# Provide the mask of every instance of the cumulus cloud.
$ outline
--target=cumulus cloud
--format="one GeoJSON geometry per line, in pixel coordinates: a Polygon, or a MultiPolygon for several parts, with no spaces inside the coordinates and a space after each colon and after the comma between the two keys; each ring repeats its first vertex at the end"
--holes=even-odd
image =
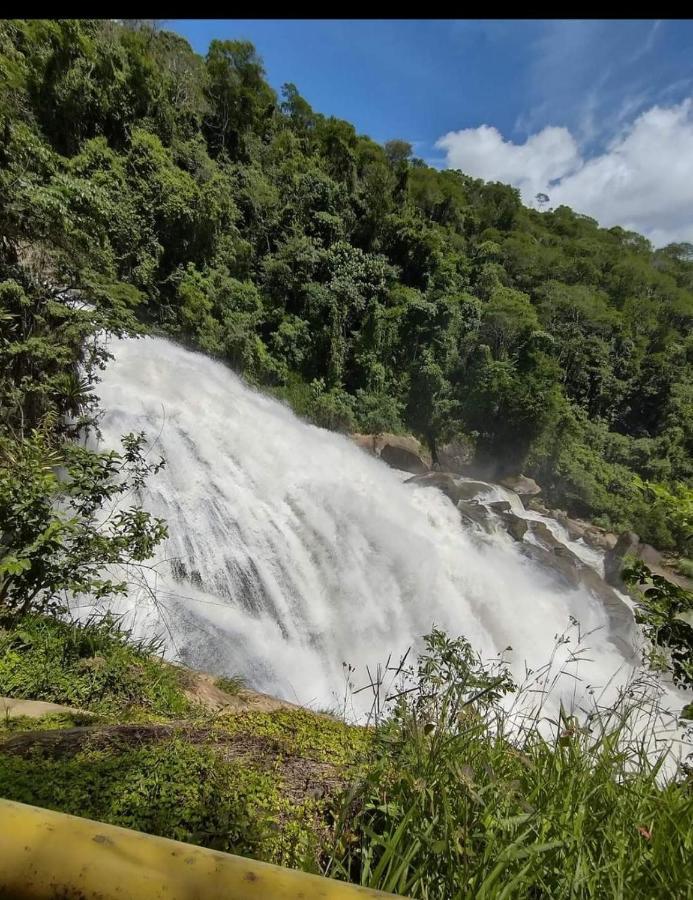
{"type": "Polygon", "coordinates": [[[564,204],[593,217],[606,227],[617,225],[644,233],[658,246],[674,241],[693,241],[693,98],[671,107],[654,106],[641,114],[608,145],[603,153],[588,159],[582,156],[577,142],[568,129],[550,126],[532,135],[522,144],[505,141],[497,129],[487,126],[447,133],[435,145],[445,151],[447,165],[483,179],[508,182],[519,188],[524,202],[533,206],[537,192],[548,193],[552,207],[564,204]]]}

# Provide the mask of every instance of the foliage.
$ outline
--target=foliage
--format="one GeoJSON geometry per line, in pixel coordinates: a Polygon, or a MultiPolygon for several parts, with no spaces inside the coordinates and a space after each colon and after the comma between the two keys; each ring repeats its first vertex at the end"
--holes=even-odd
{"type": "Polygon", "coordinates": [[[295,805],[283,794],[281,776],[241,759],[225,759],[210,746],[194,746],[181,737],[150,746],[130,748],[126,745],[105,750],[86,749],[67,759],[32,757],[26,758],[0,753],[0,794],[4,797],[227,852],[250,856],[274,863],[316,870],[320,836],[319,825],[323,804],[311,799],[295,805]]]}
{"type": "Polygon", "coordinates": [[[183,672],[161,662],[155,642],[137,643],[115,618],[92,619],[82,623],[28,614],[0,635],[0,695],[60,703],[94,711],[109,718],[174,717],[189,711],[190,705],[184,695],[183,672]]]}
{"type": "Polygon", "coordinates": [[[242,676],[221,676],[216,678],[214,683],[216,687],[228,694],[234,696],[239,694],[246,685],[246,679],[242,676]]]}
{"type": "MultiPolygon", "coordinates": [[[[141,733],[134,745],[125,733],[98,742],[101,726],[89,720],[84,742],[57,755],[48,749],[17,755],[0,747],[0,796],[280,864],[316,871],[329,840],[340,784],[362,765],[372,740],[367,731],[296,708],[205,717],[183,699],[181,688],[185,672],[162,664],[151,645],[138,645],[112,621],[73,624],[31,617],[0,639],[0,691],[11,685],[24,695],[78,702],[100,713],[102,721],[156,722],[173,718],[178,719],[174,733],[141,733]]],[[[64,715],[26,721],[8,720],[4,732],[64,729],[77,723],[64,715]]]]}
{"type": "Polygon", "coordinates": [[[203,59],[183,39],[150,23],[107,20],[15,20],[0,23],[0,353],[0,422],[22,437],[49,414],[78,426],[94,412],[92,383],[107,355],[93,334],[153,327],[227,361],[255,383],[268,386],[319,424],[345,430],[413,430],[433,451],[458,433],[474,438],[477,470],[490,477],[522,469],[540,479],[551,502],[617,527],[633,527],[646,540],[685,553],[688,536],[681,516],[693,483],[693,260],[685,244],[653,250],[648,241],[619,227],[607,229],[563,206],[545,213],[523,207],[516,189],[449,170],[438,172],[412,157],[409,143],[396,138],[380,146],[347,123],[314,111],[292,83],[283,86],[281,99],[271,90],[255,47],[243,40],[213,41],[203,59]],[[639,478],[658,499],[653,503],[639,492],[639,478]]]}
{"type": "Polygon", "coordinates": [[[114,505],[142,487],[147,476],[159,469],[163,462],[149,463],[144,453],[144,434],[123,437],[123,452],[94,453],[75,443],[52,445],[41,431],[36,430],[22,442],[0,437],[0,615],[4,618],[24,615],[31,611],[54,611],[65,607],[69,594],[90,593],[95,599],[126,591],[126,581],[109,576],[105,569],[141,562],[151,556],[153,549],[167,534],[164,523],[137,506],[114,505]]]}
{"type": "Polygon", "coordinates": [[[512,706],[503,696],[512,688],[502,662],[484,668],[463,640],[451,640],[435,631],[427,640],[427,650],[412,672],[414,685],[395,695],[394,707],[376,734],[374,759],[345,802],[328,868],[331,875],[411,897],[433,898],[687,896],[688,886],[687,858],[693,797],[687,778],[662,780],[663,756],[652,755],[639,737],[637,723],[651,708],[645,686],[634,682],[611,709],[596,707],[582,721],[562,710],[543,737],[534,698],[546,673],[521,687],[512,706]]]}
{"type": "Polygon", "coordinates": [[[642,589],[635,615],[636,621],[643,626],[644,633],[651,643],[653,649],[648,655],[651,664],[654,668],[670,672],[676,686],[693,688],[693,624],[690,619],[693,612],[693,594],[659,575],[653,574],[641,560],[635,560],[622,572],[626,583],[642,589]]]}
{"type": "MultiPolygon", "coordinates": [[[[111,621],[78,625],[32,616],[0,638],[0,689],[4,690],[8,671],[23,673],[23,693],[39,694],[45,677],[57,685],[73,685],[85,704],[111,720],[120,717],[153,720],[187,717],[173,731],[132,741],[124,734],[101,740],[97,723],[79,744],[56,753],[41,743],[31,752],[0,748],[0,796],[331,876],[416,897],[601,896],[686,896],[693,796],[685,772],[663,779],[663,760],[639,738],[642,720],[653,714],[647,684],[633,681],[611,709],[596,704],[580,721],[565,710],[544,730],[534,711],[537,686],[551,679],[550,663],[517,688],[501,659],[485,665],[464,641],[433,631],[415,665],[396,667],[401,680],[376,728],[360,728],[298,709],[216,715],[212,720],[169,699],[181,691],[176,670],[162,666],[148,646],[138,646],[111,621]],[[90,663],[99,657],[117,677],[105,694],[90,663]],[[168,693],[153,686],[158,672],[169,673],[168,693]],[[143,666],[139,681],[124,670],[143,666]],[[58,659],[67,672],[61,680],[58,659]]],[[[72,719],[46,718],[26,724],[33,730],[71,727],[72,719]]],[[[56,692],[50,698],[75,701],[75,695],[56,692]]]]}

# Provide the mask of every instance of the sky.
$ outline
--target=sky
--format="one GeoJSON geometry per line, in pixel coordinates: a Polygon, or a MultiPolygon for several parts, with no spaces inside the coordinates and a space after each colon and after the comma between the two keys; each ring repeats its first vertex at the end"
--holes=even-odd
{"type": "Polygon", "coordinates": [[[550,208],[564,203],[610,227],[615,224],[644,233],[658,246],[675,241],[693,241],[693,20],[168,20],[161,24],[185,36],[197,52],[205,54],[211,38],[252,40],[263,60],[269,81],[276,90],[291,81],[318,112],[346,119],[378,142],[400,137],[412,143],[416,156],[437,167],[457,168],[476,177],[515,184],[527,205],[536,205],[536,193],[547,193],[550,208]]]}

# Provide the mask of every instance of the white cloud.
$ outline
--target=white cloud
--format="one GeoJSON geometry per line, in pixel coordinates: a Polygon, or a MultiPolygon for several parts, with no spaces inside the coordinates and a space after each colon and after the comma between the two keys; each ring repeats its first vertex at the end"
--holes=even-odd
{"type": "Polygon", "coordinates": [[[520,188],[527,203],[537,192],[546,190],[549,182],[575,170],[581,163],[578,145],[568,129],[560,127],[548,127],[528,138],[524,144],[516,144],[505,140],[495,127],[484,125],[478,128],[447,133],[436,142],[436,147],[443,149],[446,153],[448,167],[463,169],[466,173],[488,180],[508,182],[520,188]]]}
{"type": "Polygon", "coordinates": [[[667,108],[654,106],[641,114],[609,144],[603,153],[587,160],[582,157],[576,140],[568,129],[550,126],[530,136],[523,145],[505,141],[497,129],[485,125],[446,134],[435,144],[446,152],[447,165],[484,179],[508,182],[519,188],[525,203],[533,206],[536,193],[545,191],[554,207],[564,204],[593,217],[606,227],[617,225],[644,233],[658,246],[672,241],[693,240],[693,98],[667,108]]]}

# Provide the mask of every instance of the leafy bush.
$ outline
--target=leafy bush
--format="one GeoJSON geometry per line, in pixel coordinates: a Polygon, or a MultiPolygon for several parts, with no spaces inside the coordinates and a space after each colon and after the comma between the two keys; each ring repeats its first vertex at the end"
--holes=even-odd
{"type": "Polygon", "coordinates": [[[127,584],[110,579],[105,573],[108,565],[140,562],[151,556],[154,548],[167,534],[164,522],[135,506],[113,510],[105,517],[108,502],[112,504],[135,488],[141,488],[146,478],[163,465],[163,460],[156,464],[148,463],[143,452],[144,435],[127,435],[122,439],[123,452],[94,453],[76,444],[53,444],[42,431],[35,430],[24,442],[0,437],[0,519],[2,531],[0,546],[0,618],[25,615],[31,611],[54,611],[65,607],[68,593],[85,593],[97,598],[125,592],[127,584]]]}
{"type": "Polygon", "coordinates": [[[623,577],[627,584],[641,589],[635,615],[636,621],[643,626],[644,633],[651,643],[652,649],[647,655],[652,667],[657,670],[670,672],[675,685],[693,688],[693,626],[689,620],[693,611],[693,593],[687,591],[661,576],[653,574],[641,560],[636,560],[624,570],[623,577]]]}
{"type": "Polygon", "coordinates": [[[500,700],[513,687],[502,664],[486,668],[477,660],[466,643],[435,632],[427,639],[427,649],[409,676],[414,685],[396,692],[391,714],[377,730],[374,759],[364,779],[346,799],[327,870],[332,875],[376,888],[421,898],[582,897],[633,897],[686,896],[688,889],[687,855],[693,799],[687,779],[662,780],[664,756],[651,755],[639,736],[638,720],[651,708],[647,684],[634,682],[611,709],[595,708],[581,721],[563,710],[542,737],[534,695],[547,670],[519,691],[512,705],[500,700]]]}

